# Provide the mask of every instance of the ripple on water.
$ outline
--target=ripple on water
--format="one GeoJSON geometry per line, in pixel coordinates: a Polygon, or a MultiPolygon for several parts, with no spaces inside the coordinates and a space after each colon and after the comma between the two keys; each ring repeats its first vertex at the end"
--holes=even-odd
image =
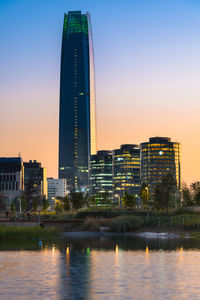
{"type": "Polygon", "coordinates": [[[161,251],[141,250],[121,250],[119,246],[114,250],[107,250],[91,248],[89,249],[74,249],[72,244],[66,253],[57,249],[47,249],[43,251],[0,251],[0,299],[61,299],[90,299],[94,300],[99,299],[146,299],[150,300],[157,299],[200,299],[199,273],[200,251],[196,250],[161,251]]]}

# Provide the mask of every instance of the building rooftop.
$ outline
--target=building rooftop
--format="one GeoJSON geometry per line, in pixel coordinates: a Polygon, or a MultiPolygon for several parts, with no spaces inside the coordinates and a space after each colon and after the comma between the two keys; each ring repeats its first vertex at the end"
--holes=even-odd
{"type": "Polygon", "coordinates": [[[160,143],[165,142],[171,142],[171,138],[167,137],[151,137],[150,139],[149,137],[149,142],[152,143],[159,143],[162,142],[160,143]]]}
{"type": "Polygon", "coordinates": [[[22,158],[20,157],[0,157],[0,163],[11,163],[15,162],[20,163],[22,162],[22,158]]]}

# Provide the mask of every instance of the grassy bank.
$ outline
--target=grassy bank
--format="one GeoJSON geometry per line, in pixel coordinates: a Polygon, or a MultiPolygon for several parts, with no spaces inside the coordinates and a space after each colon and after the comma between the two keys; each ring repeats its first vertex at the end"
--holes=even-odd
{"type": "Polygon", "coordinates": [[[29,240],[42,239],[49,240],[53,239],[57,237],[59,232],[58,229],[52,228],[42,228],[38,226],[39,227],[22,227],[8,226],[10,227],[4,226],[0,226],[0,241],[29,240]]]}
{"type": "Polygon", "coordinates": [[[148,217],[132,215],[133,216],[125,216],[113,218],[86,218],[78,229],[86,231],[101,231],[102,227],[106,227],[107,231],[116,232],[129,232],[134,231],[139,229],[147,231],[150,230],[161,231],[161,230],[165,231],[169,230],[180,231],[187,231],[185,230],[197,232],[200,230],[200,215],[188,214],[181,214],[183,215],[178,215],[168,216],[170,215],[150,216],[148,217]]]}

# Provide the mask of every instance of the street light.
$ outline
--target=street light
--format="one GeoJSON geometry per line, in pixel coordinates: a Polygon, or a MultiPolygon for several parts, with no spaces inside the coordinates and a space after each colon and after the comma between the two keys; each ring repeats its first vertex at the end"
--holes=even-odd
{"type": "Polygon", "coordinates": [[[118,199],[118,207],[122,206],[121,205],[121,202],[120,195],[116,194],[114,195],[116,199],[117,197],[118,199]]]}

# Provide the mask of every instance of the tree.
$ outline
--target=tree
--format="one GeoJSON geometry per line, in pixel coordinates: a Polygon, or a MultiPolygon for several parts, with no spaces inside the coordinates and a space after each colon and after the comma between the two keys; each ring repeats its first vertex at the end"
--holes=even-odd
{"type": "Polygon", "coordinates": [[[43,196],[42,199],[42,209],[43,211],[47,210],[48,206],[49,208],[49,203],[45,196],[43,196]]]}
{"type": "Polygon", "coordinates": [[[126,191],[124,195],[122,198],[122,202],[123,206],[132,208],[133,207],[136,205],[136,198],[134,194],[128,194],[126,191]]]}
{"type": "Polygon", "coordinates": [[[153,206],[158,210],[164,210],[168,211],[169,205],[172,200],[172,196],[174,196],[176,191],[177,191],[176,181],[171,173],[166,174],[168,175],[163,176],[161,182],[157,184],[155,188],[154,189],[153,206]]]}
{"type": "Polygon", "coordinates": [[[29,209],[32,209],[32,207],[34,211],[36,211],[38,207],[39,203],[39,199],[40,201],[39,197],[34,197],[33,199],[32,197],[31,207],[29,204],[29,209]]]}
{"type": "Polygon", "coordinates": [[[68,195],[65,195],[64,199],[63,197],[63,207],[65,211],[69,211],[70,209],[70,201],[68,195]]]}
{"type": "Polygon", "coordinates": [[[141,186],[140,192],[140,196],[142,200],[143,207],[145,208],[149,208],[150,204],[150,191],[148,186],[147,183],[143,182],[141,186]]]}
{"type": "Polygon", "coordinates": [[[89,205],[90,206],[97,206],[98,201],[97,200],[97,195],[91,195],[91,197],[90,195],[88,199],[89,205]]]}
{"type": "Polygon", "coordinates": [[[103,192],[105,193],[100,193],[100,196],[102,204],[106,206],[110,206],[111,204],[111,200],[110,196],[108,192],[103,192]]]}
{"type": "Polygon", "coordinates": [[[75,209],[79,209],[83,207],[84,201],[83,193],[81,192],[71,192],[70,195],[70,199],[72,203],[73,208],[75,209]]]}
{"type": "Polygon", "coordinates": [[[28,206],[28,204],[25,196],[24,193],[21,195],[21,207],[22,211],[27,210],[28,206]]]}
{"type": "Polygon", "coordinates": [[[193,201],[194,201],[196,205],[200,205],[200,182],[198,181],[194,182],[190,185],[190,186],[192,193],[193,197],[193,201]]]}
{"type": "Polygon", "coordinates": [[[186,183],[182,183],[182,194],[183,206],[192,206],[194,204],[192,192],[188,187],[186,183]]]}
{"type": "Polygon", "coordinates": [[[16,211],[16,207],[15,206],[14,201],[13,201],[10,207],[11,212],[15,212],[16,211]]]}
{"type": "Polygon", "coordinates": [[[5,203],[4,198],[1,192],[0,193],[0,211],[5,211],[6,210],[6,206],[5,203]]]}
{"type": "Polygon", "coordinates": [[[57,214],[64,212],[63,211],[63,205],[59,202],[58,201],[55,205],[55,210],[57,214]]]}
{"type": "Polygon", "coordinates": [[[38,204],[36,206],[36,202],[39,202],[36,200],[35,193],[34,182],[32,178],[30,178],[27,182],[25,186],[25,188],[24,195],[27,202],[27,207],[28,209],[37,208],[38,204]]]}

